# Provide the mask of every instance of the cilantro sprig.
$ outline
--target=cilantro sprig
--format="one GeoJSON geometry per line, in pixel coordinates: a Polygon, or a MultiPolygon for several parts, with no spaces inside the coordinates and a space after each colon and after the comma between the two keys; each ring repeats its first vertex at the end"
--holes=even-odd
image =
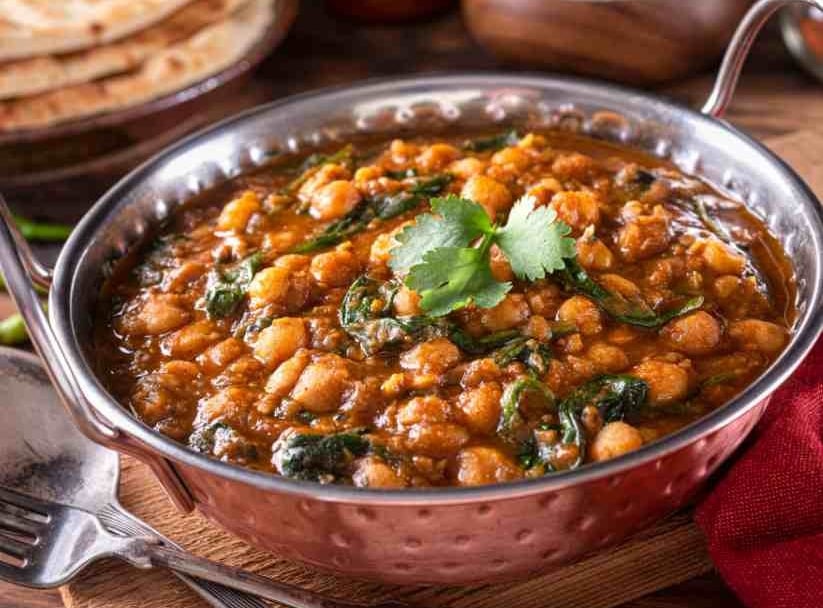
{"type": "Polygon", "coordinates": [[[504,226],[493,224],[482,207],[474,201],[452,196],[431,199],[432,213],[419,216],[415,224],[407,227],[397,237],[399,245],[392,250],[390,266],[396,273],[406,273],[405,285],[421,294],[420,307],[431,316],[442,316],[472,303],[488,309],[499,303],[512,287],[512,283],[497,281],[492,274],[490,264],[490,249],[495,243],[506,256],[516,277],[520,279],[534,281],[565,267],[565,260],[575,256],[575,241],[568,236],[571,228],[557,218],[555,211],[547,207],[535,207],[535,197],[525,196],[515,203],[504,226]]]}

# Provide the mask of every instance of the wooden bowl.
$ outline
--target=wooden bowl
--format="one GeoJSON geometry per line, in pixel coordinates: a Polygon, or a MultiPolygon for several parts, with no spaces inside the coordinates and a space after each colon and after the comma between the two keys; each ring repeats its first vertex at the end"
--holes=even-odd
{"type": "Polygon", "coordinates": [[[462,0],[462,10],[467,27],[480,44],[504,61],[523,66],[548,68],[552,70],[592,76],[639,85],[657,84],[696,72],[713,65],[722,53],[752,0],[462,0]]]}

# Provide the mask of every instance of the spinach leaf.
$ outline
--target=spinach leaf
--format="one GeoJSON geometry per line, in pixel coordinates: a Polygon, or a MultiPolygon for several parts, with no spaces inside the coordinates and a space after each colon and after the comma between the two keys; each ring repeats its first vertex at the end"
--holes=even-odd
{"type": "Polygon", "coordinates": [[[364,455],[369,449],[369,441],[357,431],[327,435],[295,433],[284,439],[278,440],[273,448],[272,462],[280,473],[287,477],[303,480],[326,482],[332,482],[347,474],[349,465],[356,457],[364,455]]]}
{"type": "Polygon", "coordinates": [[[507,386],[501,398],[501,417],[498,426],[498,432],[508,436],[514,431],[516,427],[524,423],[519,407],[520,399],[524,392],[531,391],[538,393],[542,396],[549,406],[554,405],[554,395],[544,383],[532,377],[520,377],[507,386]]]}
{"type": "Polygon", "coordinates": [[[221,443],[233,440],[237,438],[237,434],[227,423],[220,421],[199,426],[195,428],[188,438],[188,446],[192,449],[198,452],[210,455],[214,453],[215,446],[221,443]]]}
{"type": "Polygon", "coordinates": [[[329,225],[317,235],[293,248],[292,253],[307,253],[338,244],[363,230],[375,219],[384,220],[391,219],[419,206],[425,199],[441,192],[454,178],[449,174],[441,174],[416,181],[408,190],[392,194],[383,194],[365,199],[347,215],[329,225]]]}
{"type": "Polygon", "coordinates": [[[242,260],[232,268],[225,270],[215,269],[209,276],[208,285],[205,296],[206,310],[210,318],[214,318],[230,316],[235,312],[244,298],[249,284],[262,263],[262,255],[259,251],[242,260]]]}
{"type": "MultiPolygon", "coordinates": [[[[628,375],[601,375],[577,388],[558,404],[557,410],[561,431],[561,443],[578,446],[578,458],[569,468],[575,468],[580,465],[585,457],[587,438],[580,417],[584,408],[590,405],[597,408],[605,423],[623,420],[626,414],[638,410],[646,401],[648,390],[648,384],[641,379],[628,375]]],[[[542,460],[547,464],[551,464],[551,452],[554,446],[547,446],[542,452],[542,460]]]]}
{"type": "Polygon", "coordinates": [[[393,300],[402,283],[396,279],[382,283],[366,275],[362,275],[352,283],[342,301],[338,316],[341,327],[359,343],[365,354],[371,355],[384,349],[394,347],[417,338],[425,339],[447,335],[448,329],[444,323],[423,316],[397,317],[391,316],[393,300]]]}
{"type": "Polygon", "coordinates": [[[700,308],[704,301],[703,296],[698,296],[687,299],[683,304],[668,311],[658,314],[641,298],[628,298],[621,294],[610,291],[592,279],[575,258],[568,258],[565,263],[565,268],[556,273],[569,289],[584,294],[595,302],[607,313],[617,321],[645,328],[658,328],[674,318],[700,308]]]}
{"type": "Polygon", "coordinates": [[[505,147],[517,144],[520,139],[518,132],[513,129],[503,133],[493,136],[468,140],[463,144],[463,148],[470,151],[479,152],[493,150],[498,150],[505,147]]]}
{"type": "MultiPolygon", "coordinates": [[[[516,360],[523,361],[534,373],[542,375],[546,372],[551,353],[548,346],[515,330],[502,331],[475,338],[447,319],[423,315],[415,316],[392,316],[392,308],[394,299],[403,282],[398,279],[382,282],[366,275],[361,275],[350,286],[342,301],[338,314],[340,325],[349,336],[356,340],[367,355],[415,341],[446,337],[464,351],[473,355],[491,354],[499,366],[504,366],[516,360]]],[[[560,336],[577,330],[564,324],[557,324],[554,336],[560,336]]]]}

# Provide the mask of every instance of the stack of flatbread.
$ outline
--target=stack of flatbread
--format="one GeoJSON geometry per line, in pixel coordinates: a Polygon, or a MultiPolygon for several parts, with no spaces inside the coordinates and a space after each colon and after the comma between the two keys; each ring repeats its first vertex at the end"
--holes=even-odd
{"type": "Polygon", "coordinates": [[[220,72],[238,61],[265,36],[273,20],[275,0],[0,0],[0,132],[41,128],[133,106],[180,90],[220,72]]]}

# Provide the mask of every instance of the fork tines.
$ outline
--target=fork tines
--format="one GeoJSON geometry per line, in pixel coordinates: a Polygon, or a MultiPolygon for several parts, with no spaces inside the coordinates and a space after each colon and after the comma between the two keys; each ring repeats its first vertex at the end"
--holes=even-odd
{"type": "Polygon", "coordinates": [[[37,499],[8,488],[0,486],[0,554],[5,554],[20,561],[19,566],[25,566],[25,559],[30,553],[38,538],[44,520],[48,521],[49,515],[43,503],[37,499]]]}

